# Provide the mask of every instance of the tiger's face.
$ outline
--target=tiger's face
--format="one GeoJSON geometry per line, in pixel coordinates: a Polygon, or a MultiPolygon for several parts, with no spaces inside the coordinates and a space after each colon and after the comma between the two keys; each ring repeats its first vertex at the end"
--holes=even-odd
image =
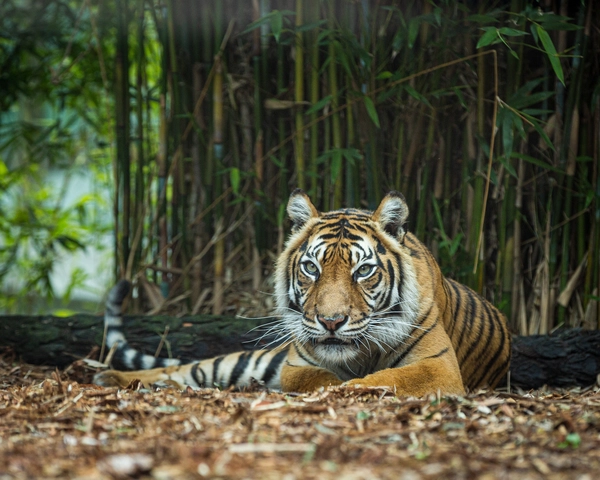
{"type": "Polygon", "coordinates": [[[402,246],[408,209],[403,197],[397,193],[387,195],[375,212],[347,209],[320,214],[301,190],[291,195],[288,205],[288,213],[294,225],[291,237],[277,263],[276,286],[279,313],[282,317],[284,329],[302,349],[322,366],[328,367],[366,355],[372,355],[373,349],[382,353],[389,352],[408,335],[418,311],[418,290],[410,256],[402,246]]]}

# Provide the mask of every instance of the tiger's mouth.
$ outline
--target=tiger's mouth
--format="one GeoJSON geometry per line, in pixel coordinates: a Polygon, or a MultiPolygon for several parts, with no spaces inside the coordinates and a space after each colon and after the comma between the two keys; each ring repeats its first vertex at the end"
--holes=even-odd
{"type": "Polygon", "coordinates": [[[345,345],[350,343],[339,338],[331,337],[318,342],[325,345],[345,345]]]}
{"type": "Polygon", "coordinates": [[[313,337],[311,340],[313,347],[317,347],[321,346],[326,348],[337,349],[348,349],[359,348],[359,341],[354,338],[343,338],[331,336],[326,337],[313,337]]]}

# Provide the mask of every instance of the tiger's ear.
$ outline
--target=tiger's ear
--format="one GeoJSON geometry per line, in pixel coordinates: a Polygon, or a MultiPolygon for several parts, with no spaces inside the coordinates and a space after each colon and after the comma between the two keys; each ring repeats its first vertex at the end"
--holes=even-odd
{"type": "Polygon", "coordinates": [[[289,217],[293,224],[292,230],[295,231],[299,229],[306,224],[306,222],[312,218],[319,216],[318,212],[304,191],[300,189],[295,189],[290,196],[287,207],[287,212],[289,217]]]}
{"type": "Polygon", "coordinates": [[[401,193],[395,191],[391,191],[384,197],[376,211],[373,214],[372,219],[380,224],[382,229],[402,243],[406,232],[403,226],[408,218],[409,210],[404,197],[401,193]]]}

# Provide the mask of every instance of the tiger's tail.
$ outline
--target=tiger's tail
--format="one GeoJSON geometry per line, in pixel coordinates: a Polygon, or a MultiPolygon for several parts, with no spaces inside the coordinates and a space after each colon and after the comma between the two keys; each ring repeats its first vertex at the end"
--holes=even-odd
{"type": "Polygon", "coordinates": [[[158,358],[144,354],[129,345],[122,329],[123,320],[122,311],[122,306],[124,301],[131,289],[131,283],[126,280],[120,280],[109,292],[106,304],[104,320],[106,332],[106,345],[111,350],[115,344],[116,346],[111,362],[114,368],[132,370],[157,368],[182,364],[179,359],[158,358]]]}

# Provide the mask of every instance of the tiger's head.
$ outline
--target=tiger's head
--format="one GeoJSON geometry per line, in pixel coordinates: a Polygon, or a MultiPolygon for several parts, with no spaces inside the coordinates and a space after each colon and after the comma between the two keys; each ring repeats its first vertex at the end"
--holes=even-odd
{"type": "Polygon", "coordinates": [[[281,325],[285,334],[322,366],[327,368],[371,355],[373,350],[383,353],[390,351],[407,337],[415,321],[419,306],[419,293],[415,273],[410,255],[403,246],[408,208],[403,196],[396,192],[389,193],[374,212],[355,209],[343,209],[320,214],[303,191],[295,190],[289,199],[287,211],[293,225],[291,234],[276,266],[276,291],[278,311],[283,320],[281,325]]]}

